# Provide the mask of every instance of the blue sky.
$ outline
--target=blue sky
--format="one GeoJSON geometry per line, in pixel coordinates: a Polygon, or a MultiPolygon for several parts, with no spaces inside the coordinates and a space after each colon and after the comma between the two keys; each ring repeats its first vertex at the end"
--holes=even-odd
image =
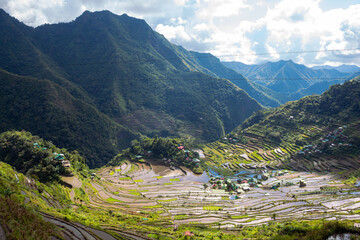
{"type": "Polygon", "coordinates": [[[107,9],[117,14],[126,13],[131,16],[145,19],[152,28],[162,34],[173,43],[181,45],[187,49],[202,52],[209,52],[225,61],[239,61],[250,64],[266,61],[274,61],[291,59],[298,63],[305,64],[309,66],[326,64],[330,65],[351,64],[360,65],[360,50],[330,51],[336,49],[360,49],[360,0],[216,0],[123,0],[119,1],[109,0],[0,0],[0,7],[28,25],[35,26],[47,23],[67,22],[73,20],[85,10],[95,11],[107,9]],[[318,51],[320,52],[291,53],[300,51],[318,51]]]}

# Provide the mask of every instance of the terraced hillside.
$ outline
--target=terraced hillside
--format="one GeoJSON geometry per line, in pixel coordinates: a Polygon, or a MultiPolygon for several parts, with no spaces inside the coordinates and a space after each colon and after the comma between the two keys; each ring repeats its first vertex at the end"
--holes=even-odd
{"type": "MultiPolygon", "coordinates": [[[[208,166],[217,166],[235,172],[244,169],[253,169],[265,167],[271,169],[277,169],[284,168],[295,169],[301,171],[311,171],[315,170],[320,172],[337,170],[356,169],[360,167],[360,163],[356,154],[346,153],[339,158],[339,156],[322,153],[303,155],[298,154],[304,149],[304,144],[289,143],[285,142],[280,143],[272,141],[264,136],[262,127],[258,125],[254,125],[241,135],[246,143],[239,143],[237,139],[230,138],[225,138],[220,141],[211,143],[206,145],[204,152],[208,160],[206,162],[208,166]]],[[[304,126],[301,136],[311,142],[315,142],[322,137],[329,128],[321,128],[311,125],[309,126],[304,126]]],[[[360,122],[354,122],[347,125],[346,133],[359,134],[360,122]]],[[[332,128],[337,129],[334,125],[332,128]]]]}
{"type": "MultiPolygon", "coordinates": [[[[360,201],[355,188],[343,184],[336,176],[329,174],[314,174],[299,172],[291,172],[282,176],[272,177],[262,183],[266,186],[280,182],[284,183],[279,189],[255,188],[243,194],[237,199],[232,200],[231,193],[219,190],[204,189],[204,185],[209,179],[205,173],[201,175],[194,175],[186,169],[179,168],[174,170],[161,166],[154,160],[146,160],[138,162],[124,162],[119,166],[100,169],[92,179],[74,175],[72,178],[63,178],[67,183],[67,187],[59,185],[44,185],[13,171],[9,165],[1,163],[1,184],[5,178],[8,183],[14,184],[13,189],[18,192],[23,205],[28,207],[35,205],[44,220],[51,223],[60,233],[59,238],[72,239],[186,239],[185,232],[190,231],[199,239],[210,239],[221,234],[226,239],[240,239],[250,236],[261,239],[276,235],[276,232],[253,232],[252,229],[261,229],[264,223],[281,224],[295,219],[304,221],[308,221],[340,219],[348,221],[358,220],[360,216],[357,210],[360,201]],[[308,185],[302,189],[296,185],[300,179],[306,179],[308,185]],[[287,181],[295,184],[287,186],[287,181]]],[[[0,221],[0,225],[7,229],[6,223],[0,221]]]]}
{"type": "Polygon", "coordinates": [[[355,79],[340,85],[336,85],[320,96],[310,96],[294,102],[290,102],[278,108],[258,112],[244,122],[238,129],[219,141],[206,145],[204,152],[208,159],[206,163],[210,166],[214,165],[235,172],[245,168],[266,167],[270,169],[285,168],[302,171],[339,171],[351,169],[358,169],[360,165],[360,154],[359,150],[360,142],[360,107],[359,103],[360,82],[355,79]]]}

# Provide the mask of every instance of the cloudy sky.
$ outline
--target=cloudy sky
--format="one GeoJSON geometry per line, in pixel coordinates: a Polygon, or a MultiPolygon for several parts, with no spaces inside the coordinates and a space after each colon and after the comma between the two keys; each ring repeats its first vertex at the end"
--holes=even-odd
{"type": "Polygon", "coordinates": [[[225,61],[233,60],[248,63],[257,63],[268,60],[272,61],[292,59],[296,62],[311,66],[327,64],[331,65],[350,64],[360,65],[360,50],[350,50],[354,49],[360,49],[360,0],[215,0],[0,0],[0,7],[27,25],[36,26],[47,23],[67,22],[73,20],[85,10],[95,11],[107,9],[117,14],[126,13],[131,16],[144,19],[155,30],[162,34],[173,43],[183,45],[186,49],[202,52],[209,52],[225,61]]]}

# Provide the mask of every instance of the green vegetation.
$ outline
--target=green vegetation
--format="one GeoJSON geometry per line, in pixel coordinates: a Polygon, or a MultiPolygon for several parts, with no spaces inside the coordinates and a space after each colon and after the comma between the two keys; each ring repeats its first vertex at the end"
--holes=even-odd
{"type": "MultiPolygon", "coordinates": [[[[332,126],[339,126],[359,120],[360,116],[359,94],[360,90],[360,81],[349,81],[341,85],[333,85],[330,89],[320,96],[311,96],[305,97],[298,101],[288,103],[278,108],[262,111],[255,114],[245,121],[241,126],[239,133],[245,133],[250,132],[255,129],[259,129],[267,139],[271,141],[284,142],[300,145],[311,143],[324,133],[323,128],[328,128],[332,126]]],[[[351,136],[349,142],[357,144],[356,136],[351,136]]]]}
{"type": "Polygon", "coordinates": [[[157,201],[162,202],[168,202],[175,201],[179,200],[175,198],[173,199],[159,200],[157,201]]]}
{"type": "Polygon", "coordinates": [[[203,206],[203,210],[212,211],[218,211],[224,209],[222,207],[216,206],[203,206]]]}
{"type": "Polygon", "coordinates": [[[162,205],[158,204],[160,205],[148,206],[142,207],[145,208],[151,209],[156,208],[162,208],[162,205]]]}
{"type": "Polygon", "coordinates": [[[123,141],[124,136],[128,139],[134,139],[137,135],[126,129],[101,113],[88,103],[73,96],[66,89],[51,81],[19,76],[4,71],[0,69],[0,81],[3,86],[0,90],[1,101],[0,106],[1,111],[0,116],[1,125],[0,132],[11,130],[20,130],[24,129],[45,139],[50,140],[56,145],[65,148],[73,150],[78,150],[81,155],[86,157],[87,163],[90,167],[100,166],[107,162],[122,149],[129,146],[129,141],[123,141]]]}
{"type": "Polygon", "coordinates": [[[109,198],[107,198],[106,201],[111,203],[116,202],[121,202],[121,200],[115,199],[111,197],[109,198]]]}
{"type": "Polygon", "coordinates": [[[0,134],[0,157],[3,161],[12,165],[18,171],[39,180],[43,182],[52,181],[58,181],[61,174],[62,175],[68,175],[72,172],[82,173],[85,176],[89,174],[88,169],[83,158],[75,151],[70,153],[65,149],[56,148],[51,142],[47,142],[36,136],[32,136],[29,132],[8,131],[0,134]],[[71,166],[67,169],[62,165],[62,161],[66,160],[70,162],[71,166]]]}
{"type": "Polygon", "coordinates": [[[119,180],[131,180],[131,177],[120,177],[119,180]]]}
{"type": "MultiPolygon", "coordinates": [[[[117,184],[124,186],[133,183],[131,175],[140,169],[140,165],[132,164],[127,176],[103,182],[102,177],[118,175],[119,169],[107,171],[103,176],[91,175],[83,159],[77,151],[70,152],[27,132],[9,131],[11,129],[26,129],[50,140],[59,146],[79,150],[91,167],[99,166],[114,158],[108,165],[117,165],[125,161],[144,162],[144,157],[155,158],[170,167],[185,166],[198,173],[209,166],[221,173],[234,172],[243,164],[251,163],[279,165],[295,168],[299,162],[303,169],[321,168],[310,160],[313,156],[299,157],[298,153],[307,145],[318,146],[325,134],[347,125],[340,140],[347,139],[344,143],[333,140],[333,147],[324,150],[325,154],[346,157],[345,161],[353,165],[340,168],[358,167],[352,159],[358,156],[360,144],[360,83],[354,80],[333,87],[321,96],[310,96],[274,109],[267,109],[256,113],[238,128],[220,141],[208,144],[204,149],[206,161],[199,161],[197,153],[191,151],[194,142],[212,141],[224,136],[251,114],[263,108],[235,85],[248,87],[250,95],[270,105],[278,104],[274,94],[257,86],[251,86],[245,78],[243,83],[217,78],[238,76],[220,66],[214,58],[212,62],[200,61],[201,54],[192,53],[172,44],[151,29],[144,21],[124,16],[117,16],[106,11],[95,13],[86,12],[73,22],[29,28],[0,10],[0,72],[1,90],[0,131],[7,131],[0,135],[0,224],[4,229],[8,239],[62,238],[60,229],[44,221],[39,212],[53,216],[63,222],[75,222],[97,229],[105,229],[118,238],[122,238],[117,230],[134,232],[156,239],[185,239],[184,232],[191,231],[196,239],[326,239],[333,234],[344,233],[360,234],[351,221],[304,221],[284,222],[278,212],[265,212],[264,219],[272,216],[272,222],[258,226],[241,226],[241,221],[248,223],[260,219],[251,208],[233,215],[215,201],[204,204],[198,196],[196,201],[187,204],[184,197],[166,199],[179,195],[173,194],[150,199],[143,191],[153,195],[157,187],[176,191],[178,178],[171,179],[167,182],[153,180],[152,185],[130,185],[136,187],[155,186],[149,190],[115,188],[117,184]],[[176,204],[207,212],[219,218],[218,222],[203,224],[192,220],[191,213],[173,217],[167,206],[176,204]],[[173,231],[174,219],[189,219],[189,223],[180,225],[177,231],[173,231]],[[240,219],[231,230],[225,229],[226,219],[240,219]],[[74,183],[67,183],[62,175],[72,175],[74,183]],[[92,58],[103,64],[90,64],[92,58]],[[65,160],[69,160],[70,166],[65,168],[65,160]],[[129,199],[123,201],[114,198],[129,199]]],[[[349,176],[346,184],[354,184],[359,176],[358,170],[341,173],[349,176]]],[[[294,196],[299,197],[312,192],[304,192],[294,196]]],[[[315,219],[321,213],[314,211],[315,219]]],[[[189,189],[189,199],[194,199],[189,189]]],[[[323,162],[322,169],[329,167],[323,162]]],[[[133,180],[138,184],[144,180],[133,180]]]]}
{"type": "Polygon", "coordinates": [[[22,205],[15,197],[7,196],[0,196],[0,224],[5,230],[8,239],[48,239],[52,236],[61,236],[59,232],[53,224],[44,221],[34,210],[35,209],[22,205]]]}
{"type": "MultiPolygon", "coordinates": [[[[126,160],[138,161],[140,159],[145,155],[149,158],[156,158],[161,160],[165,164],[172,166],[185,166],[191,169],[196,173],[202,173],[203,171],[201,167],[198,153],[193,151],[189,150],[193,145],[192,143],[185,140],[186,139],[172,138],[164,138],[155,136],[157,137],[151,138],[143,138],[139,141],[135,140],[131,142],[131,147],[123,151],[112,159],[107,165],[114,166],[118,166],[122,162],[126,160]]],[[[159,175],[158,179],[162,178],[159,175]]],[[[134,170],[130,170],[131,173],[134,170]]],[[[177,181],[175,180],[169,180],[172,181],[177,181]]]]}

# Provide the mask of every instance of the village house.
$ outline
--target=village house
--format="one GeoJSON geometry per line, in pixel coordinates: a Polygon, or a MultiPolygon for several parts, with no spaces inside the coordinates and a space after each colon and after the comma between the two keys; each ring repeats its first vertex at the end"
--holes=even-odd
{"type": "Polygon", "coordinates": [[[63,166],[67,168],[71,166],[71,164],[69,160],[62,160],[61,162],[63,166]]]}

